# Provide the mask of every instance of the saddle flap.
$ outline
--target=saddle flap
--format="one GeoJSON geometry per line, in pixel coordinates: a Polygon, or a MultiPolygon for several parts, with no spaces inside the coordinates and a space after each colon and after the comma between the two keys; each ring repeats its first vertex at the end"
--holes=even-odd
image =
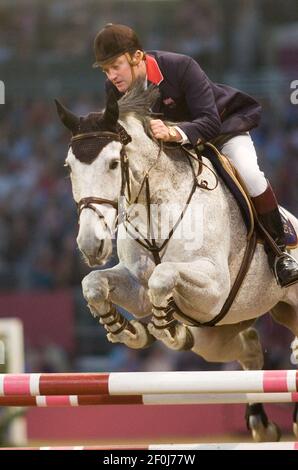
{"type": "Polygon", "coordinates": [[[239,178],[235,168],[229,160],[222,154],[219,151],[213,144],[208,143],[205,146],[203,155],[209,159],[214,167],[217,173],[223,181],[237,202],[244,220],[248,234],[249,239],[254,229],[254,217],[252,207],[252,203],[248,194],[243,186],[242,182],[239,178]]]}

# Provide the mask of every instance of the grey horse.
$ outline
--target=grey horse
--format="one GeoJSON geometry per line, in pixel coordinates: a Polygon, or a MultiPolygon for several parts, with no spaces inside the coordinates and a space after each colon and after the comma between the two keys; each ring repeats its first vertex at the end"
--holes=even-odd
{"type": "MultiPolygon", "coordinates": [[[[298,361],[298,284],[282,289],[277,283],[269,267],[263,244],[257,244],[252,261],[243,283],[227,314],[214,326],[199,327],[198,324],[212,321],[222,309],[239,270],[246,246],[247,232],[237,203],[225,185],[217,179],[210,161],[204,157],[201,162],[187,154],[182,148],[164,148],[149,135],[150,108],[157,97],[156,89],[135,87],[118,102],[111,96],[103,113],[92,113],[81,119],[57,102],[58,113],[63,123],[73,133],[65,165],[69,168],[74,199],[79,209],[78,247],[91,267],[105,264],[111,256],[116,229],[118,264],[112,268],[91,271],[82,281],[83,293],[92,313],[106,329],[108,341],[123,343],[131,348],[145,348],[157,339],[173,350],[189,349],[210,362],[238,361],[244,370],[260,370],[263,366],[263,354],[258,335],[252,325],[256,319],[269,311],[275,320],[288,328],[293,333],[292,356],[298,361]],[[128,321],[116,310],[116,304],[134,315],[134,320],[128,321]]],[[[249,404],[247,411],[247,422],[255,441],[279,440],[279,431],[276,425],[268,420],[261,404],[249,404]]],[[[294,227],[298,231],[298,219],[286,212],[294,227]]],[[[294,431],[298,437],[297,406],[294,418],[294,431]]],[[[298,260],[298,249],[294,248],[290,254],[298,260]]]]}

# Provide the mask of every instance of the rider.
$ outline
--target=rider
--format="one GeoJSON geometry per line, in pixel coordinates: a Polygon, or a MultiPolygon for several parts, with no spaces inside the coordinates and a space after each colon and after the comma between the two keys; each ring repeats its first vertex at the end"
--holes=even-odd
{"type": "Polygon", "coordinates": [[[286,287],[298,281],[298,264],[286,251],[284,229],[275,195],[263,172],[259,169],[255,147],[248,131],[260,124],[261,107],[257,101],[245,93],[225,85],[216,84],[209,79],[199,65],[189,56],[163,51],[151,51],[145,53],[135,32],[128,26],[108,23],[96,36],[94,46],[96,61],[93,66],[101,68],[107,77],[107,91],[112,88],[118,98],[126,93],[137,78],[143,78],[146,84],[152,83],[158,86],[161,98],[154,107],[153,111],[162,113],[165,120],[180,122],[177,126],[167,126],[161,119],[152,119],[150,124],[152,133],[155,138],[168,142],[190,143],[193,147],[208,141],[214,142],[231,161],[244,181],[252,199],[260,221],[283,253],[279,256],[267,245],[266,249],[270,265],[275,273],[278,282],[282,287],[286,287]]]}

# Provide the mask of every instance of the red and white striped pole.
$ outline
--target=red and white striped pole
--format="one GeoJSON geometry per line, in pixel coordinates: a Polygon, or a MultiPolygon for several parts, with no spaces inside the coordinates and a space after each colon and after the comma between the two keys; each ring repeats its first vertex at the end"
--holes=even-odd
{"type": "Polygon", "coordinates": [[[227,371],[161,372],[110,373],[80,374],[76,373],[62,374],[0,374],[0,396],[78,395],[133,395],[156,394],[185,394],[208,393],[271,393],[298,392],[298,372],[294,370],[276,370],[274,371],[227,371]]]}
{"type": "Polygon", "coordinates": [[[110,405],[184,405],[207,404],[228,404],[251,403],[283,403],[298,402],[298,392],[286,392],[282,393],[256,393],[196,394],[169,394],[135,395],[118,395],[114,396],[106,395],[86,395],[38,396],[34,397],[28,396],[10,396],[0,397],[0,406],[37,407],[73,407],[95,405],[99,405],[103,406],[110,405]]]}

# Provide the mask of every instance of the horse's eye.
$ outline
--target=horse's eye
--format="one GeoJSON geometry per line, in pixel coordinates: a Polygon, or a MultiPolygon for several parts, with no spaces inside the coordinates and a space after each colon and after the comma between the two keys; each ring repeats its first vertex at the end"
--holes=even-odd
{"type": "Polygon", "coordinates": [[[119,161],[117,160],[113,160],[115,161],[110,162],[109,167],[112,171],[113,170],[117,168],[119,164],[119,161]]]}

